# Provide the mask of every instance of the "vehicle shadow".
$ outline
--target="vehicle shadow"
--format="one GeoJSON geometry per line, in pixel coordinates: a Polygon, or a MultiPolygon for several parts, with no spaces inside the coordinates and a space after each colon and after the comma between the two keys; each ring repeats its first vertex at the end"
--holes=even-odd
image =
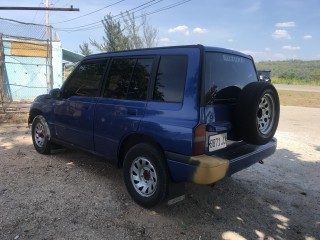
{"type": "Polygon", "coordinates": [[[194,238],[209,239],[305,239],[309,236],[311,240],[319,238],[319,230],[320,224],[319,220],[320,212],[319,203],[320,199],[318,183],[320,179],[319,173],[320,167],[320,162],[308,162],[300,160],[300,155],[284,149],[279,149],[273,156],[266,160],[263,166],[257,164],[217,183],[214,187],[187,184],[185,201],[169,207],[161,207],[157,209],[158,213],[168,218],[174,218],[176,223],[180,223],[180,234],[194,238]],[[309,173],[309,177],[299,176],[300,173],[309,173]],[[299,174],[293,171],[299,167],[299,174]],[[309,172],[314,168],[313,175],[309,172]],[[309,178],[308,183],[304,180],[309,178]]]}

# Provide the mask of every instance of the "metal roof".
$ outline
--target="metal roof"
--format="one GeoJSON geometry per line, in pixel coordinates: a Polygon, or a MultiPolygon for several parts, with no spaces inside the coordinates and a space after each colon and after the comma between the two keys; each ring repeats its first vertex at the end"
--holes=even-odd
{"type": "Polygon", "coordinates": [[[63,55],[62,59],[66,61],[67,61],[75,63],[81,61],[84,57],[84,56],[78,53],[73,52],[65,49],[62,49],[63,55]]]}

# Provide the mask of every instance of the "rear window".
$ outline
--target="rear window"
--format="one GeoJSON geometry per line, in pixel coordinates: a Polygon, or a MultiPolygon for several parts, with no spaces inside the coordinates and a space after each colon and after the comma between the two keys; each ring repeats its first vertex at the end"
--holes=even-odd
{"type": "Polygon", "coordinates": [[[235,55],[222,53],[207,52],[205,56],[205,100],[206,104],[211,104],[215,102],[226,100],[235,99],[238,95],[242,88],[246,85],[251,82],[258,81],[256,73],[254,66],[253,61],[247,58],[235,55]]]}

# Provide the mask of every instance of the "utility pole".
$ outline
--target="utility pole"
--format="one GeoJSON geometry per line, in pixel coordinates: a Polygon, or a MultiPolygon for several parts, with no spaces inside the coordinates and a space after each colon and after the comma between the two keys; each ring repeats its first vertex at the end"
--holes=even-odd
{"type": "MultiPolygon", "coordinates": [[[[50,11],[46,10],[46,34],[48,40],[49,38],[49,12],[50,11]]],[[[49,0],[46,0],[46,7],[48,10],[49,6],[49,0]]]]}
{"type": "MultiPolygon", "coordinates": [[[[52,74],[53,69],[52,64],[52,37],[51,28],[49,24],[49,12],[50,11],[46,10],[46,29],[47,47],[47,61],[49,69],[49,82],[47,82],[47,87],[48,85],[47,91],[53,89],[53,72],[52,74]]],[[[48,10],[49,6],[49,0],[46,0],[46,7],[48,10]]],[[[48,70],[47,73],[48,75],[48,70]]]]}

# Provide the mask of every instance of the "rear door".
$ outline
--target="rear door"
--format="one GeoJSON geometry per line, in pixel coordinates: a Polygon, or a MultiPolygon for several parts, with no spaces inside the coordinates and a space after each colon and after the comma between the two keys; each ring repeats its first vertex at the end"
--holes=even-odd
{"type": "Polygon", "coordinates": [[[125,58],[121,58],[114,58],[112,61],[107,78],[102,98],[98,102],[95,109],[94,120],[94,142],[96,152],[102,154],[108,158],[115,160],[117,157],[117,152],[119,143],[125,136],[138,130],[139,124],[145,112],[148,88],[150,78],[153,67],[154,57],[139,57],[125,58]]]}
{"type": "Polygon", "coordinates": [[[95,60],[81,63],[72,75],[67,81],[62,90],[62,98],[54,105],[54,121],[56,137],[61,140],[78,146],[87,149],[92,150],[94,149],[93,138],[93,124],[94,110],[97,98],[100,94],[102,81],[108,60],[95,60]]]}

